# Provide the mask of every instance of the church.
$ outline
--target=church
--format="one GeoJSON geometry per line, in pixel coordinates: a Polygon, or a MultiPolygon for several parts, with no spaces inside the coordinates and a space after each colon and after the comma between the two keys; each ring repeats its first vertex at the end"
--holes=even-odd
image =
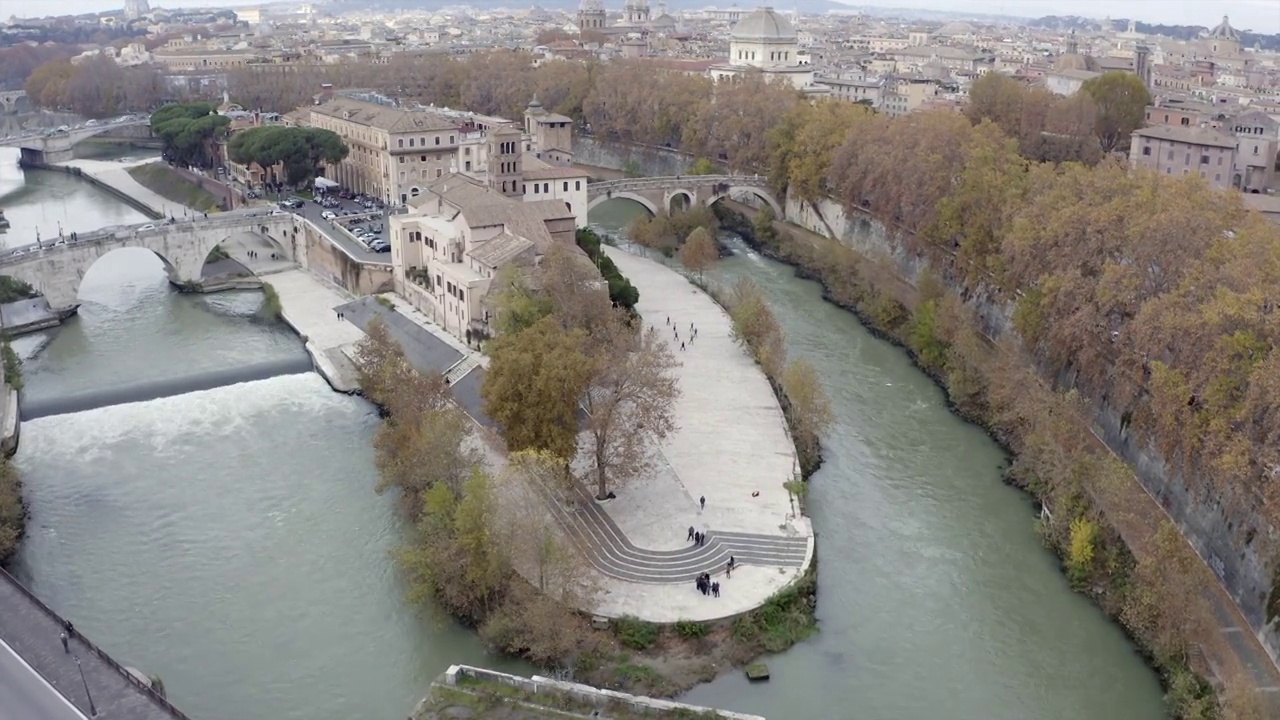
{"type": "Polygon", "coordinates": [[[806,89],[813,85],[814,72],[806,57],[801,55],[796,30],[789,21],[770,7],[761,7],[742,17],[735,25],[731,33],[728,63],[713,65],[708,72],[717,81],[729,81],[749,73],[761,73],[770,81],[788,82],[798,89],[806,89]]]}

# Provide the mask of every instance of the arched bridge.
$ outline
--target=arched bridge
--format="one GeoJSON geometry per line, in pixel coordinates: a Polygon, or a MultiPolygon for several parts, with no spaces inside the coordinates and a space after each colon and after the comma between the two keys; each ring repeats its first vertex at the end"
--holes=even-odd
{"type": "Polygon", "coordinates": [[[91,266],[102,256],[114,250],[127,247],[139,247],[151,250],[164,262],[171,281],[179,284],[199,281],[206,259],[215,247],[232,236],[247,232],[261,233],[275,240],[288,260],[294,259],[292,239],[297,236],[298,226],[305,221],[291,214],[261,210],[250,210],[173,223],[111,227],[77,236],[74,242],[66,238],[48,238],[40,245],[30,245],[10,251],[0,257],[0,275],[7,275],[27,283],[44,296],[53,310],[61,310],[75,306],[82,279],[91,266]]]}
{"type": "Polygon", "coordinates": [[[724,198],[748,194],[754,195],[769,205],[777,217],[783,217],[784,209],[776,197],[767,177],[758,175],[688,175],[676,176],[620,179],[588,184],[588,212],[606,200],[622,198],[638,202],[654,215],[698,204],[709,206],[724,198]]]}
{"type": "Polygon", "coordinates": [[[32,108],[30,101],[25,91],[21,90],[13,91],[0,92],[0,115],[6,115],[30,112],[32,108]]]}
{"type": "Polygon", "coordinates": [[[20,135],[0,138],[0,146],[16,146],[22,150],[22,162],[29,164],[50,164],[72,160],[72,147],[87,138],[121,128],[149,124],[149,117],[131,118],[112,121],[105,121],[98,124],[73,128],[63,131],[52,131],[46,130],[30,131],[20,135]]]}

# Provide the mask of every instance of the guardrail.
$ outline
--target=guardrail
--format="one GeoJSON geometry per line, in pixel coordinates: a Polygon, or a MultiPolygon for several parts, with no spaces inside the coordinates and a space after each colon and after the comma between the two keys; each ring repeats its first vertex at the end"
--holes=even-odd
{"type": "Polygon", "coordinates": [[[81,633],[15,578],[2,568],[0,568],[0,577],[16,589],[42,611],[64,628],[69,637],[77,638],[96,656],[145,694],[165,711],[179,720],[193,720],[147,684],[143,682],[107,654],[81,633]]]}

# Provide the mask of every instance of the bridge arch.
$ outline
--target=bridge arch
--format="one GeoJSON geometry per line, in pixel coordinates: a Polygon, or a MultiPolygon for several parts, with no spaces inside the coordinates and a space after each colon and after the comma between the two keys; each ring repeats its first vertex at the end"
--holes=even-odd
{"type": "Polygon", "coordinates": [[[651,216],[657,216],[662,214],[659,208],[649,199],[639,194],[627,191],[607,193],[596,197],[589,201],[587,211],[589,212],[601,204],[610,200],[623,199],[629,200],[637,203],[641,205],[649,212],[651,216]]]}
{"type": "Polygon", "coordinates": [[[677,189],[666,193],[664,199],[664,206],[666,211],[670,214],[687,210],[693,207],[695,203],[694,191],[682,189],[677,189]]]}
{"type": "Polygon", "coordinates": [[[785,218],[785,210],[769,190],[761,187],[731,185],[726,188],[718,185],[706,198],[705,205],[709,207],[721,200],[727,198],[731,199],[743,193],[749,193],[769,205],[776,218],[785,218]]]}

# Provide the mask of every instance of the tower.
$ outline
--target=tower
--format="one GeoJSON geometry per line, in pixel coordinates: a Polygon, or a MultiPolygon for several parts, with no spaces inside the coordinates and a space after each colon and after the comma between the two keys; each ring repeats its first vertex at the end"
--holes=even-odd
{"type": "Polygon", "coordinates": [[[1150,59],[1150,48],[1144,44],[1140,44],[1135,47],[1134,73],[1143,83],[1149,90],[1151,86],[1151,75],[1152,71],[1150,59]]]}
{"type": "Polygon", "coordinates": [[[125,0],[123,12],[126,20],[135,20],[149,13],[150,9],[148,0],[125,0]]]}
{"type": "Polygon", "coordinates": [[[1075,30],[1073,27],[1069,32],[1066,42],[1065,54],[1073,55],[1078,54],[1078,42],[1076,36],[1075,30]]]}
{"type": "Polygon", "coordinates": [[[637,27],[642,27],[647,25],[649,21],[650,10],[648,4],[648,0],[627,0],[625,7],[626,25],[637,27]]]}
{"type": "Polygon", "coordinates": [[[604,29],[607,15],[602,0],[581,0],[578,16],[578,25],[580,33],[591,31],[598,32],[604,29]]]}
{"type": "Polygon", "coordinates": [[[507,126],[492,128],[488,134],[487,184],[492,189],[506,196],[519,198],[523,195],[522,152],[522,134],[518,129],[507,126]]]}

